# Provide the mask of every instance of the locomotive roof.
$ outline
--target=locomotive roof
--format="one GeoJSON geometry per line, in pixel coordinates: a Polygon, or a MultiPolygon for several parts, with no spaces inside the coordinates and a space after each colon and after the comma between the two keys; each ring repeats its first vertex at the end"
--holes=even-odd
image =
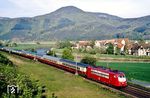
{"type": "MultiPolygon", "coordinates": [[[[70,60],[64,59],[60,59],[60,61],[68,63],[75,65],[76,65],[76,62],[70,60]]],[[[90,65],[82,63],[77,62],[77,66],[86,67],[90,65]]]]}
{"type": "Polygon", "coordinates": [[[117,70],[113,70],[109,68],[102,66],[93,66],[93,68],[97,70],[101,70],[107,72],[111,72],[117,74],[123,73],[117,70]]]}

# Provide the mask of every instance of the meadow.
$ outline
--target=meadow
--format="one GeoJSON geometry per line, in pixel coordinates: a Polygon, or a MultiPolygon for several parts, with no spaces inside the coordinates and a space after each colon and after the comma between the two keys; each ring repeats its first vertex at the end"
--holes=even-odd
{"type": "Polygon", "coordinates": [[[123,71],[126,75],[126,76],[129,80],[134,79],[145,81],[150,82],[150,63],[145,63],[141,62],[143,63],[137,62],[139,63],[135,62],[134,63],[132,62],[97,62],[97,66],[103,66],[111,68],[117,70],[123,71]]]}
{"type": "Polygon", "coordinates": [[[47,98],[51,98],[53,92],[58,98],[123,98],[125,97],[118,94],[117,94],[108,90],[104,89],[99,86],[98,85],[87,82],[85,79],[79,76],[75,76],[75,75],[53,67],[49,66],[45,64],[42,64],[38,62],[14,55],[11,55],[7,53],[1,52],[0,53],[1,53],[8,57],[17,67],[19,71],[20,72],[30,76],[32,80],[38,80],[41,85],[46,86],[46,92],[47,98]]]}
{"type": "Polygon", "coordinates": [[[42,48],[50,48],[54,46],[55,44],[55,42],[39,42],[41,43],[37,42],[30,42],[20,43],[21,42],[17,43],[17,46],[15,47],[10,47],[14,49],[20,49],[18,50],[25,49],[32,49],[35,48],[33,49],[42,48]]]}

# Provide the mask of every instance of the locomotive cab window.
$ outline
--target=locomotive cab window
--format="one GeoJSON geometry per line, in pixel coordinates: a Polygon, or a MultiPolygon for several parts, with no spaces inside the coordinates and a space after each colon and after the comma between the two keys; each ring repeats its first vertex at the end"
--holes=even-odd
{"type": "Polygon", "coordinates": [[[125,78],[125,76],[123,75],[121,75],[117,77],[121,78],[125,78]]]}

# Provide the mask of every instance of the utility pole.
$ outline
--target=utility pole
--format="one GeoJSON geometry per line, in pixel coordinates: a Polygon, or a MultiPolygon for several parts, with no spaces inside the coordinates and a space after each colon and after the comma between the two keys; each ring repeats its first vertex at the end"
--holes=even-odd
{"type": "Polygon", "coordinates": [[[75,75],[78,75],[77,63],[77,53],[76,55],[76,70],[75,75]]]}

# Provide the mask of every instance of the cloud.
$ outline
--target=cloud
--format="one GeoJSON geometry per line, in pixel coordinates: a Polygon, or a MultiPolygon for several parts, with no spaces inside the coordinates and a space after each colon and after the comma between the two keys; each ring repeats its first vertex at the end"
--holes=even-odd
{"type": "MultiPolygon", "coordinates": [[[[4,10],[7,12],[2,15],[7,15],[8,13],[8,16],[13,17],[24,16],[33,16],[40,15],[44,14],[49,13],[56,10],[57,9],[64,6],[68,6],[72,5],[77,7],[83,10],[93,12],[102,12],[111,14],[123,17],[138,17],[146,15],[150,15],[150,0],[5,0],[6,3],[6,1],[14,5],[12,7],[11,9],[4,10]],[[12,13],[12,12],[16,13],[17,11],[17,16],[9,14],[9,12],[12,13]]],[[[0,7],[0,12],[2,12],[2,10],[0,7]]],[[[6,6],[5,8],[7,8],[6,6]]]]}

